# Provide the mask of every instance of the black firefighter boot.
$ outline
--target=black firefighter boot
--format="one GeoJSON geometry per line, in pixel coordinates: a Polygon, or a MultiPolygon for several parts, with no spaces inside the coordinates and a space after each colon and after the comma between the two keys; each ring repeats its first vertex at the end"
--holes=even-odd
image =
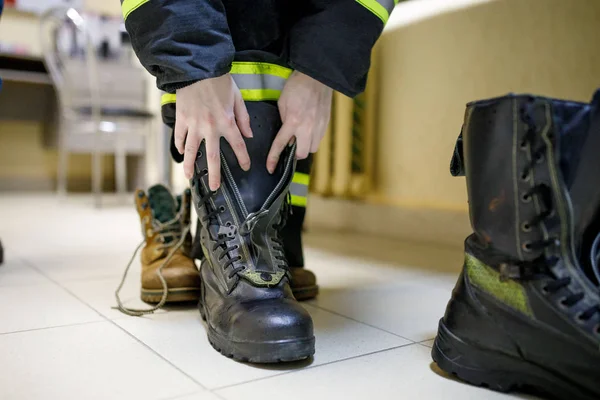
{"type": "Polygon", "coordinates": [[[288,208],[287,197],[295,165],[295,146],[286,148],[274,173],[270,175],[266,168],[267,154],[282,123],[276,105],[263,102],[246,102],[254,138],[245,141],[251,160],[251,169],[246,173],[239,167],[234,153],[225,141],[221,141],[221,188],[211,193],[208,185],[207,164],[203,143],[198,154],[192,186],[198,215],[201,221],[200,240],[205,257],[201,265],[201,299],[199,305],[200,312],[207,323],[208,338],[213,347],[224,355],[238,360],[259,363],[272,363],[304,359],[313,355],[315,342],[311,317],[295,299],[289,285],[290,276],[279,235],[288,208]]]}
{"type": "Polygon", "coordinates": [[[467,382],[500,391],[525,389],[561,399],[600,400],[600,316],[598,252],[600,196],[600,97],[597,93],[591,105],[523,95],[512,95],[468,104],[462,133],[464,142],[459,141],[452,164],[453,174],[466,174],[471,223],[474,231],[465,241],[465,264],[439,328],[431,354],[439,367],[467,382]]]}

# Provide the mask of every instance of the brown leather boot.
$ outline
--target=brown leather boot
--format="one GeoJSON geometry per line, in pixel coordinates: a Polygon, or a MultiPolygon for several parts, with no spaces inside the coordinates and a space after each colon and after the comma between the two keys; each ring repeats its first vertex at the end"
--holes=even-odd
{"type": "Polygon", "coordinates": [[[294,295],[297,300],[300,301],[308,300],[314,298],[318,295],[318,286],[316,282],[316,277],[313,272],[302,267],[291,267],[290,270],[292,278],[291,281],[291,288],[294,295]]]}
{"type": "Polygon", "coordinates": [[[189,230],[184,230],[185,226],[189,226],[190,216],[191,193],[188,189],[180,196],[174,198],[168,189],[162,185],[155,185],[148,190],[148,195],[142,190],[138,190],[136,194],[136,206],[140,218],[145,239],[145,244],[141,254],[142,271],[141,278],[141,300],[150,303],[157,303],[161,301],[164,289],[158,271],[162,264],[161,274],[164,278],[168,289],[166,302],[198,301],[200,292],[200,279],[197,267],[190,255],[192,240],[189,230]],[[167,258],[172,251],[171,259],[167,258]]]}

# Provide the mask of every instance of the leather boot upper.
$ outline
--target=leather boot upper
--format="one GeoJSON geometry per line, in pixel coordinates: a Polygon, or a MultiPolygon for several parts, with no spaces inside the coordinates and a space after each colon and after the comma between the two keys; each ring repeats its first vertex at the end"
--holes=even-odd
{"type": "MultiPolygon", "coordinates": [[[[177,199],[172,196],[168,189],[161,185],[157,185],[150,188],[147,194],[141,190],[136,191],[136,207],[141,221],[145,244],[141,252],[142,273],[141,278],[143,289],[162,289],[162,285],[156,272],[163,263],[171,250],[175,247],[181,237],[183,227],[190,222],[190,214],[191,194],[188,189],[177,199]]],[[[182,245],[162,269],[162,274],[170,289],[183,288],[198,288],[200,283],[198,271],[193,260],[189,255],[191,247],[191,236],[188,232],[182,245]]]]}

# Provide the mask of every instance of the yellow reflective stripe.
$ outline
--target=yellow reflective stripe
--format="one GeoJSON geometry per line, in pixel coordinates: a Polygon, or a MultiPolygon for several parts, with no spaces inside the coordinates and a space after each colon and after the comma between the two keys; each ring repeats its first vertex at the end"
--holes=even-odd
{"type": "Polygon", "coordinates": [[[248,101],[277,101],[281,94],[281,90],[267,89],[242,89],[240,90],[243,100],[248,101]]]}
{"type": "Polygon", "coordinates": [[[307,203],[307,197],[295,195],[291,195],[291,205],[301,207],[306,207],[307,203]]]}
{"type": "Polygon", "coordinates": [[[175,103],[176,101],[176,94],[172,94],[166,93],[161,96],[161,106],[166,105],[164,104],[175,103]]]}
{"type": "Polygon", "coordinates": [[[126,20],[129,15],[138,8],[149,1],[150,0],[123,0],[122,4],[121,4],[123,19],[126,20]]]}
{"type": "MultiPolygon", "coordinates": [[[[267,89],[241,89],[242,98],[246,101],[276,101],[280,98],[281,91],[277,90],[267,89]]],[[[176,94],[163,94],[161,97],[161,106],[172,103],[176,103],[176,94]]]]}
{"type": "Polygon", "coordinates": [[[389,18],[389,13],[380,3],[375,0],[355,0],[360,4],[381,19],[385,26],[389,18]]]}
{"type": "Polygon", "coordinates": [[[291,75],[292,69],[273,64],[261,62],[233,62],[232,65],[231,74],[266,74],[276,76],[281,78],[286,79],[291,75]]]}
{"type": "Polygon", "coordinates": [[[310,178],[309,174],[302,173],[298,172],[295,172],[293,176],[292,182],[295,183],[305,185],[309,185],[310,178]]]}

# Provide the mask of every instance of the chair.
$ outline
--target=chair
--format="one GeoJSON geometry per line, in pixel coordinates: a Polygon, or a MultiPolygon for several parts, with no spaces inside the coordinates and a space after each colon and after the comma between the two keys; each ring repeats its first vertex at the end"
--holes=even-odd
{"type": "Polygon", "coordinates": [[[68,158],[70,153],[92,153],[92,188],[96,206],[100,206],[102,190],[102,154],[115,154],[116,191],[122,196],[126,191],[127,177],[126,155],[145,156],[147,134],[152,131],[153,115],[146,111],[146,84],[142,70],[127,60],[102,60],[97,57],[95,47],[92,42],[89,26],[83,16],[72,8],[60,7],[50,9],[41,16],[40,35],[44,60],[56,90],[59,111],[58,126],[58,163],[57,188],[59,195],[66,195],[67,189],[68,158]],[[66,31],[83,42],[83,51],[67,51],[60,48],[59,37],[66,31]]]}

